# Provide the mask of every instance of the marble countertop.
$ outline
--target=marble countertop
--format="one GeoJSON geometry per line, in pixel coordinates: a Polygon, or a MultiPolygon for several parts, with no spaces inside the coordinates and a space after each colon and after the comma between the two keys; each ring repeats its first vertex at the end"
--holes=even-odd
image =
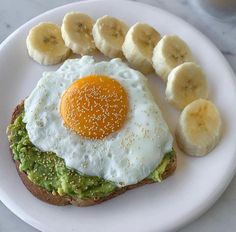
{"type": "MultiPolygon", "coordinates": [[[[139,2],[143,2],[166,10],[182,18],[191,24],[208,37],[218,47],[230,64],[236,74],[236,12],[234,19],[226,21],[221,21],[205,13],[196,3],[197,0],[138,0],[139,2]]],[[[185,232],[189,231],[193,232],[204,231],[210,232],[235,231],[236,227],[236,176],[224,193],[211,209],[195,221],[181,229],[180,232],[185,232]]],[[[0,0],[0,43],[11,33],[21,25],[30,19],[52,8],[72,2],[76,2],[73,0],[53,0],[49,1],[45,0],[23,0],[19,1],[13,0],[0,0]]],[[[15,231],[36,232],[37,230],[28,225],[19,219],[0,202],[0,231],[15,232],[15,231]]]]}

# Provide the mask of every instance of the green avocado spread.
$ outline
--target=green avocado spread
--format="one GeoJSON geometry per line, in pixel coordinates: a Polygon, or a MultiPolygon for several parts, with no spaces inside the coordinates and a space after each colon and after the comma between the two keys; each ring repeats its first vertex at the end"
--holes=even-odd
{"type": "MultiPolygon", "coordinates": [[[[99,177],[83,175],[66,167],[64,160],[58,157],[55,153],[49,152],[42,152],[30,142],[25,123],[23,121],[24,112],[22,112],[15,121],[14,123],[9,125],[7,131],[11,149],[12,149],[14,160],[18,160],[20,163],[19,169],[27,174],[28,178],[34,183],[44,188],[53,194],[65,195],[70,196],[75,199],[98,199],[106,196],[117,190],[118,187],[113,183],[99,177]]],[[[173,155],[173,151],[166,153],[161,163],[147,178],[160,182],[162,174],[163,174],[173,155]]]]}

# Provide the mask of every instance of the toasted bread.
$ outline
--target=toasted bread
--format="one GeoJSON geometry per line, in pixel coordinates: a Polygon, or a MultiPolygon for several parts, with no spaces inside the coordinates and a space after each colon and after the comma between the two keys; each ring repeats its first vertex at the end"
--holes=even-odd
{"type": "MultiPolygon", "coordinates": [[[[62,196],[53,194],[49,192],[45,189],[37,185],[30,181],[25,172],[21,172],[19,169],[20,162],[14,160],[18,173],[22,181],[26,187],[34,196],[43,201],[54,205],[66,205],[70,204],[78,206],[89,206],[98,204],[104,201],[108,200],[121,194],[128,190],[133,189],[137,187],[142,186],[146,184],[157,183],[149,179],[145,179],[136,184],[131,185],[120,188],[117,188],[117,190],[109,195],[105,197],[101,198],[97,200],[93,199],[73,199],[72,197],[68,196],[62,196]]],[[[163,173],[161,178],[164,179],[168,177],[175,171],[177,163],[176,155],[174,154],[171,161],[167,166],[165,172],[163,173]]],[[[12,113],[11,123],[14,123],[15,119],[19,116],[22,111],[24,107],[24,102],[21,102],[14,110],[13,115],[12,113]]]]}

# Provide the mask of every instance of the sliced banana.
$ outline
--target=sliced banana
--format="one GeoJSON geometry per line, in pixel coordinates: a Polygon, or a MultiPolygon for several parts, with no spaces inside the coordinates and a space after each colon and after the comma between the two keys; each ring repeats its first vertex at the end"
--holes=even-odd
{"type": "Polygon", "coordinates": [[[62,38],[61,33],[60,27],[58,25],[51,23],[41,23],[31,29],[27,37],[26,42],[27,47],[29,55],[37,62],[41,64],[48,65],[56,64],[61,62],[65,60],[69,55],[70,53],[70,49],[66,47],[62,38]]]}
{"type": "Polygon", "coordinates": [[[176,135],[176,139],[179,146],[186,154],[194,156],[202,156],[208,153],[216,146],[220,139],[222,130],[222,123],[220,115],[218,110],[215,105],[211,102],[207,100],[203,99],[199,99],[194,101],[185,107],[180,116],[179,122],[177,128],[176,135]]]}
{"type": "Polygon", "coordinates": [[[157,43],[159,41],[161,37],[160,35],[154,28],[147,24],[139,23],[137,23],[131,27],[126,35],[122,48],[124,55],[128,61],[132,66],[140,71],[145,74],[147,74],[153,71],[152,62],[152,56],[153,50],[157,43]]]}
{"type": "Polygon", "coordinates": [[[128,30],[128,26],[123,22],[113,17],[109,16],[103,16],[97,20],[94,26],[92,31],[94,39],[96,46],[102,53],[110,58],[121,57],[122,59],[123,55],[122,50],[122,45],[124,41],[125,36],[128,30]]]}
{"type": "Polygon", "coordinates": [[[71,48],[72,51],[77,54],[84,55],[90,54],[96,50],[96,47],[93,38],[92,34],[92,30],[94,22],[92,18],[89,16],[85,14],[77,12],[70,12],[65,15],[63,19],[62,27],[61,28],[62,36],[64,40],[67,47],[71,48]]]}
{"type": "Polygon", "coordinates": [[[177,66],[185,62],[192,61],[193,61],[193,58],[190,50],[188,46],[182,39],[175,35],[165,35],[158,43],[154,49],[152,58],[153,66],[156,72],[163,80],[167,81],[167,78],[171,70],[177,66]]]}
{"type": "Polygon", "coordinates": [[[167,86],[165,92],[167,100],[179,109],[183,109],[187,105],[193,101],[199,98],[208,98],[208,85],[206,77],[203,71],[200,66],[192,62],[186,62],[178,66],[173,69],[168,76],[167,86]]]}

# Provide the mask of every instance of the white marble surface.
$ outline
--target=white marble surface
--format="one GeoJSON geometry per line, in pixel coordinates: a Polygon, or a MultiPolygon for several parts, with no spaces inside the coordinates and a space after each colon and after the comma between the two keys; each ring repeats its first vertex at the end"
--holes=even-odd
{"type": "MultiPolygon", "coordinates": [[[[184,19],[190,23],[212,40],[212,41],[221,51],[231,65],[231,66],[236,74],[236,11],[234,20],[222,22],[215,18],[209,16],[196,5],[194,0],[137,0],[164,9],[184,19]]],[[[180,231],[185,232],[191,231],[192,232],[205,231],[209,232],[234,231],[236,230],[236,176],[225,192],[213,207],[206,213],[180,231]]],[[[49,9],[71,2],[76,2],[72,0],[50,0],[0,0],[0,42],[2,42],[7,36],[21,25],[33,17],[49,9]]],[[[18,231],[29,232],[36,232],[37,230],[26,224],[15,216],[0,202],[0,232],[14,232],[18,231]]]]}

